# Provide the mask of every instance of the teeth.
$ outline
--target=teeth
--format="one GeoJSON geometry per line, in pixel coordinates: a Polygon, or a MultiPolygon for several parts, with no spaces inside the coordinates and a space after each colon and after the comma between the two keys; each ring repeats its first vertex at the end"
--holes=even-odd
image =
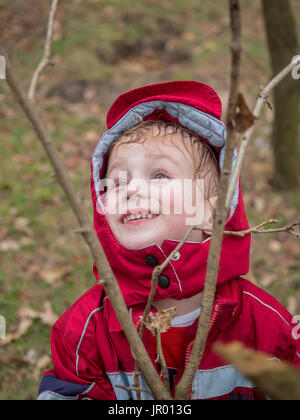
{"type": "Polygon", "coordinates": [[[150,214],[138,214],[134,215],[131,215],[127,216],[123,219],[123,223],[127,223],[128,221],[142,218],[151,218],[156,216],[158,215],[150,214]]]}

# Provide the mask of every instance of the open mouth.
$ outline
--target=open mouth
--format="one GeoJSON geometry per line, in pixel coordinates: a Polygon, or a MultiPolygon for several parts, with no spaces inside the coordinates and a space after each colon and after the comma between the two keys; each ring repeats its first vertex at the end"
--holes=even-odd
{"type": "Polygon", "coordinates": [[[142,213],[138,213],[140,214],[135,214],[125,215],[127,216],[123,217],[122,222],[124,224],[128,223],[132,223],[143,222],[148,221],[159,216],[159,214],[155,214],[147,213],[148,214],[142,213]]]}

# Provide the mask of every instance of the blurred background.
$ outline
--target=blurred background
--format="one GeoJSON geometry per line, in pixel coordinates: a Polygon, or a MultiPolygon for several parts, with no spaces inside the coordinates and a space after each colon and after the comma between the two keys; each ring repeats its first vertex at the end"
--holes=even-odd
{"type": "MultiPolygon", "coordinates": [[[[193,0],[186,2],[175,0],[61,0],[57,11],[52,49],[52,66],[47,67],[40,80],[36,98],[42,114],[88,212],[92,216],[92,205],[90,197],[90,155],[105,126],[106,113],[116,97],[125,91],[142,85],[173,80],[196,80],[211,85],[219,94],[226,110],[229,85],[230,55],[229,50],[230,38],[228,4],[226,0],[203,1],[193,0]]],[[[7,341],[0,340],[0,399],[36,399],[41,374],[50,367],[50,327],[60,315],[95,282],[92,271],[92,262],[82,238],[74,233],[77,223],[55,178],[51,167],[29,123],[15,102],[4,80],[0,80],[0,315],[5,317],[7,341]]],[[[249,223],[252,227],[270,218],[277,218],[282,226],[299,220],[300,206],[299,186],[295,185],[278,186],[274,172],[274,155],[272,145],[272,123],[274,112],[266,106],[255,129],[242,172],[242,186],[249,223]]],[[[299,240],[284,233],[252,236],[250,271],[246,278],[271,293],[295,315],[300,313],[300,267],[299,240]]],[[[50,4],[50,0],[0,0],[0,38],[11,54],[16,72],[21,80],[24,88],[28,89],[33,72],[42,57],[50,4]]],[[[269,50],[264,23],[261,0],[241,0],[242,20],[242,48],[241,89],[250,107],[254,106],[260,86],[265,84],[272,76],[269,50]]],[[[290,0],[297,36],[300,40],[300,5],[298,0],[290,0]]],[[[294,82],[292,91],[300,86],[299,80],[294,82]]],[[[299,136],[295,136],[295,147],[299,143],[299,136]]]]}

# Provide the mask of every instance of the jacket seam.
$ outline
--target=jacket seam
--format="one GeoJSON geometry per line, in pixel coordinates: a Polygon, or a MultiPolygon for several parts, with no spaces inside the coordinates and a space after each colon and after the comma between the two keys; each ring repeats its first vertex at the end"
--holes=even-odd
{"type": "Polygon", "coordinates": [[[283,320],[286,325],[290,327],[290,325],[288,321],[274,308],[271,306],[267,304],[261,300],[256,296],[247,291],[243,291],[243,294],[246,294],[250,296],[256,300],[261,304],[267,308],[271,310],[275,313],[283,320]]]}
{"type": "MultiPolygon", "coordinates": [[[[76,374],[79,378],[78,364],[79,366],[79,350],[83,340],[88,327],[90,321],[93,315],[104,308],[104,305],[102,305],[102,306],[95,309],[90,313],[87,319],[84,327],[75,352],[76,357],[76,361],[75,365],[76,369],[76,374]]],[[[104,300],[108,298],[106,297],[105,297],[104,300]]]]}

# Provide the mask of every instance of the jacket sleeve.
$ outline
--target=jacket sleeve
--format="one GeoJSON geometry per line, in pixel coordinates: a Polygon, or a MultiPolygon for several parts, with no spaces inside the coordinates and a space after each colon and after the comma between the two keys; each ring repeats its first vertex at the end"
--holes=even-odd
{"type": "Polygon", "coordinates": [[[53,365],[53,369],[45,373],[40,384],[38,400],[79,400],[84,399],[107,400],[112,400],[116,399],[114,392],[110,383],[102,368],[101,363],[90,362],[87,357],[81,354],[80,361],[80,374],[78,365],[79,361],[78,349],[80,340],[74,341],[68,337],[55,325],[52,330],[51,338],[51,342],[53,365]]]}
{"type": "Polygon", "coordinates": [[[292,364],[300,370],[300,327],[290,313],[283,307],[281,313],[277,312],[282,317],[278,319],[277,326],[273,325],[273,336],[275,336],[277,340],[275,349],[274,354],[281,360],[286,361],[292,364]]]}
{"type": "Polygon", "coordinates": [[[299,322],[300,320],[298,316],[293,317],[285,307],[275,298],[268,293],[248,281],[243,280],[242,288],[243,302],[243,310],[244,318],[252,321],[248,324],[251,326],[251,335],[255,334],[252,339],[256,346],[256,349],[271,355],[280,360],[289,362],[300,369],[300,327],[299,322]]]}

